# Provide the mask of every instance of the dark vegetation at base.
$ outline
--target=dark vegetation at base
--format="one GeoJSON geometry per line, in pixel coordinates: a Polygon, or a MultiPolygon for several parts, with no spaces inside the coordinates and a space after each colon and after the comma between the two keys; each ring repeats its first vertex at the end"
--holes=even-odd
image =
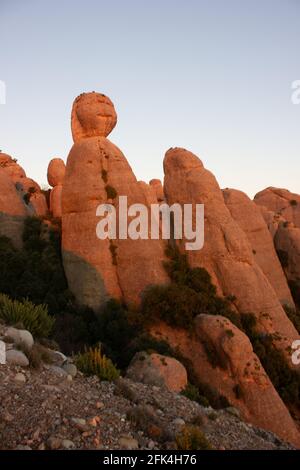
{"type": "Polygon", "coordinates": [[[187,329],[193,329],[193,319],[200,313],[205,313],[213,315],[221,315],[229,319],[232,323],[241,328],[239,316],[231,309],[229,300],[218,296],[216,291],[216,287],[212,284],[210,274],[203,268],[191,268],[188,263],[187,256],[180,253],[176,247],[169,246],[166,253],[169,259],[165,264],[165,268],[169,276],[171,281],[169,285],[165,285],[151,286],[145,291],[142,302],[142,312],[145,322],[152,322],[159,319],[172,326],[176,326],[187,329]]]}
{"type": "MultiPolygon", "coordinates": [[[[23,236],[24,245],[21,251],[15,249],[9,239],[0,236],[0,293],[8,294],[10,298],[21,301],[25,298],[37,305],[44,304],[48,307],[49,314],[55,317],[54,338],[66,354],[83,351],[85,347],[101,344],[103,351],[121,370],[125,369],[136,352],[143,350],[173,356],[183,363],[188,371],[190,385],[184,393],[203,405],[209,403],[216,408],[223,408],[229,405],[227,400],[206,384],[200,383],[194,375],[192,365],[176,351],[172,351],[167,343],[152,338],[147,332],[147,326],[155,321],[162,320],[169,324],[190,330],[196,315],[203,313],[223,315],[248,335],[254,348],[271,380],[283,399],[286,403],[300,404],[300,379],[297,373],[290,370],[282,353],[273,348],[273,337],[257,333],[255,316],[250,314],[238,315],[232,311],[230,305],[230,298],[224,299],[217,296],[216,290],[206,270],[202,268],[190,268],[186,256],[180,254],[176,248],[169,247],[167,253],[169,260],[165,265],[171,281],[168,286],[151,286],[144,294],[140,312],[129,311],[125,306],[114,300],[110,300],[97,315],[90,308],[78,306],[68,288],[62,263],[60,243],[60,228],[58,224],[49,229],[40,218],[32,218],[26,219],[23,236]]],[[[299,313],[292,311],[286,311],[299,332],[299,313]]],[[[208,357],[214,366],[222,366],[214,351],[207,351],[208,357]]],[[[239,390],[235,390],[236,396],[240,396],[239,390]]]]}
{"type": "Polygon", "coordinates": [[[289,281],[289,288],[290,288],[293,299],[298,310],[299,312],[300,308],[300,279],[296,280],[298,281],[289,281]]]}

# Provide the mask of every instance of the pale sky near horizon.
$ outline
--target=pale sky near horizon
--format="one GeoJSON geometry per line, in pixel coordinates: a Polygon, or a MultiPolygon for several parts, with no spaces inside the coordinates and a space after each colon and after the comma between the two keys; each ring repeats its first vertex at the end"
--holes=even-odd
{"type": "Polygon", "coordinates": [[[71,146],[70,115],[73,99],[83,91],[98,91],[106,94],[114,101],[119,123],[109,137],[124,152],[138,179],[163,178],[162,162],[165,151],[172,146],[185,147],[199,156],[207,168],[215,174],[221,186],[239,188],[251,196],[267,186],[285,187],[300,194],[300,106],[291,103],[291,83],[300,79],[300,0],[104,0],[0,0],[0,79],[6,83],[6,105],[0,104],[0,149],[18,159],[30,177],[45,185],[48,161],[56,155],[66,160],[71,146]]]}

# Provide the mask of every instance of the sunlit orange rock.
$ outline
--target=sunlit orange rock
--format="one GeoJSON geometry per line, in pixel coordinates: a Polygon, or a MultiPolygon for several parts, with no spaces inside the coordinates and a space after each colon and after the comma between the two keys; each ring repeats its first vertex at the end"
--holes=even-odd
{"type": "Polygon", "coordinates": [[[97,309],[110,297],[121,298],[128,303],[138,304],[141,293],[148,284],[167,282],[167,276],[163,267],[164,251],[162,243],[158,240],[129,239],[101,240],[96,236],[96,227],[101,218],[96,216],[97,206],[111,201],[118,212],[119,196],[128,196],[128,206],[137,203],[147,205],[147,198],[143,189],[136,179],[131,168],[122,152],[113,144],[106,137],[116,124],[116,114],[112,103],[108,98],[97,93],[86,93],[79,96],[74,103],[72,113],[72,129],[74,144],[68,157],[62,195],[62,241],[64,265],[70,288],[79,302],[97,309]]]}
{"type": "Polygon", "coordinates": [[[233,303],[238,312],[243,313],[252,312],[256,317],[258,330],[264,333],[275,335],[274,345],[286,354],[288,360],[291,365],[291,354],[287,352],[294,340],[300,337],[283,309],[273,288],[255,259],[252,248],[246,235],[239,225],[233,218],[225,204],[223,195],[215,178],[212,173],[205,169],[198,157],[184,149],[176,148],[167,152],[164,161],[165,178],[164,183],[164,191],[169,204],[177,203],[181,204],[188,203],[203,203],[205,207],[205,237],[204,247],[200,250],[187,252],[189,261],[192,267],[205,267],[210,274],[213,282],[218,288],[219,293],[234,299],[233,303]]]}

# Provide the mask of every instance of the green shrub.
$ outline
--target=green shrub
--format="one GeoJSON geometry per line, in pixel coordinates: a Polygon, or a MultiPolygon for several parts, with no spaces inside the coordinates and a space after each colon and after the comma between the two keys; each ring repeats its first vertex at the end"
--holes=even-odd
{"type": "Polygon", "coordinates": [[[205,407],[209,407],[209,402],[207,398],[205,396],[201,395],[198,388],[189,382],[186,387],[181,393],[181,394],[189,399],[189,400],[194,401],[200,404],[205,407]]]}
{"type": "Polygon", "coordinates": [[[179,434],[176,435],[176,442],[178,450],[210,450],[213,448],[203,432],[200,429],[200,428],[194,425],[185,425],[179,434]]]}
{"type": "Polygon", "coordinates": [[[21,324],[26,329],[30,331],[34,337],[48,337],[54,325],[54,319],[48,315],[48,311],[46,305],[34,305],[33,303],[26,299],[21,302],[15,300],[11,300],[6,294],[0,294],[0,316],[4,322],[10,325],[14,325],[21,324]]]}
{"type": "Polygon", "coordinates": [[[288,306],[285,306],[285,311],[288,317],[294,325],[300,335],[300,310],[292,308],[288,306]]]}
{"type": "Polygon", "coordinates": [[[106,188],[107,198],[110,199],[115,199],[117,196],[117,192],[115,188],[109,185],[106,185],[105,190],[106,188]]]}
{"type": "Polygon", "coordinates": [[[108,179],[107,175],[107,171],[104,169],[102,169],[101,174],[102,178],[105,184],[106,182],[107,184],[108,179]]]}
{"type": "Polygon", "coordinates": [[[200,312],[215,315],[217,314],[226,317],[237,326],[241,328],[239,317],[230,307],[230,303],[227,299],[217,296],[216,287],[212,284],[210,274],[203,268],[190,268],[185,254],[181,254],[177,248],[168,246],[166,253],[169,259],[164,265],[171,281],[170,285],[158,285],[149,287],[143,294],[141,311],[145,322],[147,323],[160,319],[173,326],[189,329],[193,329],[193,320],[200,312]]]}
{"type": "Polygon", "coordinates": [[[77,356],[75,361],[77,366],[80,371],[87,375],[97,375],[101,380],[110,381],[116,380],[120,376],[119,372],[110,359],[105,356],[102,352],[100,346],[96,347],[87,349],[84,353],[82,353],[77,356]]]}

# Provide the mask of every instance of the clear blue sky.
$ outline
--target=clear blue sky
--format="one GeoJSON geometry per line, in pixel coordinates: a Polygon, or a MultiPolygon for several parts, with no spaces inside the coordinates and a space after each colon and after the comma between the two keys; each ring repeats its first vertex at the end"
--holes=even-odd
{"type": "Polygon", "coordinates": [[[114,102],[118,115],[118,125],[109,137],[125,154],[139,179],[147,180],[163,176],[162,161],[165,151],[171,146],[182,146],[196,153],[216,176],[222,187],[236,187],[251,195],[267,186],[280,186],[300,193],[300,105],[291,105],[291,83],[300,78],[300,0],[53,0],[0,0],[0,78],[7,84],[7,105],[0,105],[0,148],[18,159],[29,175],[44,185],[48,161],[56,155],[66,159],[71,146],[70,113],[73,100],[81,91],[98,91],[107,94],[114,102]]]}

